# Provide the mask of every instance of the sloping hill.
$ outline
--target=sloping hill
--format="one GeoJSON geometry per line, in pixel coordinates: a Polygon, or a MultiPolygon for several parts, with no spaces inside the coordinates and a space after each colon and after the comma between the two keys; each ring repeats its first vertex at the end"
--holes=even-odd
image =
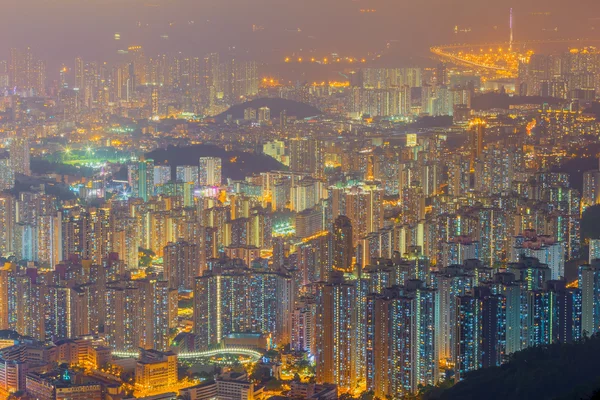
{"type": "Polygon", "coordinates": [[[263,107],[268,107],[270,110],[271,118],[279,118],[281,112],[285,109],[288,117],[294,117],[301,119],[321,115],[322,113],[319,109],[307,104],[291,100],[279,98],[261,98],[233,106],[223,113],[216,116],[215,119],[219,122],[223,122],[227,117],[227,115],[232,115],[233,119],[244,119],[244,109],[251,108],[256,109],[263,107]]]}
{"type": "Polygon", "coordinates": [[[548,346],[531,348],[515,353],[507,364],[499,367],[483,369],[467,374],[465,380],[448,389],[439,395],[425,397],[429,399],[452,400],[478,400],[482,399],[491,400],[528,400],[532,399],[541,400],[550,399],[571,400],[578,400],[588,398],[600,387],[600,373],[598,369],[598,359],[600,359],[600,336],[595,336],[578,343],[570,344],[553,344],[548,346]]]}

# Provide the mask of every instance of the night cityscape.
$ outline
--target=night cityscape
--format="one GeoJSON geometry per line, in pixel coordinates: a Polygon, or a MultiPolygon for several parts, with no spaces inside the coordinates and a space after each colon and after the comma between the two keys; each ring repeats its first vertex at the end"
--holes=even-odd
{"type": "Polygon", "coordinates": [[[600,17],[600,1],[483,0],[0,0],[0,301],[0,400],[278,400],[282,399],[399,400],[577,400],[600,399],[600,17]]]}

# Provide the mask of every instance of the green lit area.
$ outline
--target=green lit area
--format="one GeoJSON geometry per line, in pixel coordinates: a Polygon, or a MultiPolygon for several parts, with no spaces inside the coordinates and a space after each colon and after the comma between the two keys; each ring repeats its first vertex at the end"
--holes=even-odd
{"type": "Polygon", "coordinates": [[[67,147],[63,150],[45,157],[45,160],[56,163],[60,163],[70,165],[77,165],[95,168],[100,168],[108,163],[124,163],[128,162],[133,158],[131,153],[108,148],[104,148],[96,149],[92,147],[88,147],[84,149],[75,150],[67,147]]]}
{"type": "Polygon", "coordinates": [[[135,131],[135,129],[134,127],[130,127],[124,126],[126,127],[118,126],[120,127],[115,127],[108,129],[108,132],[113,133],[122,134],[131,133],[135,131]]]}
{"type": "Polygon", "coordinates": [[[272,231],[274,236],[290,236],[295,234],[295,228],[291,222],[281,222],[274,225],[273,224],[273,229],[272,231]]]}

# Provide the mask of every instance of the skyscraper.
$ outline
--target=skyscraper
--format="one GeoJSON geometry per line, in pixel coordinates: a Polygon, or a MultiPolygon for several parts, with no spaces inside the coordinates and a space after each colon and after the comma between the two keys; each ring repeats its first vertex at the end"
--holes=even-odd
{"type": "Polygon", "coordinates": [[[500,295],[492,295],[488,288],[476,287],[472,295],[461,296],[457,298],[456,348],[457,360],[455,368],[457,379],[463,379],[465,373],[484,367],[499,366],[502,362],[506,349],[506,299],[500,295]]]}
{"type": "Polygon", "coordinates": [[[16,208],[15,210],[16,200],[12,195],[0,193],[0,255],[4,256],[9,254],[14,251],[15,217],[16,208]]]}
{"type": "Polygon", "coordinates": [[[600,170],[593,170],[584,172],[583,179],[582,206],[583,211],[584,209],[590,206],[595,205],[600,203],[600,170]]]}
{"type": "Polygon", "coordinates": [[[333,269],[338,271],[347,272],[351,272],[353,267],[352,263],[354,251],[353,250],[353,238],[352,225],[350,219],[344,215],[340,215],[335,219],[333,227],[333,269]]]}
{"type": "Polygon", "coordinates": [[[525,298],[524,291],[519,283],[515,281],[514,274],[506,272],[495,273],[494,280],[489,285],[493,294],[505,296],[506,302],[506,354],[511,354],[522,349],[528,333],[528,328],[526,322],[527,313],[522,312],[523,299],[525,298]]]}
{"type": "Polygon", "coordinates": [[[434,323],[437,310],[435,303],[436,296],[434,290],[426,289],[421,281],[408,281],[404,287],[397,286],[386,289],[379,295],[374,294],[367,297],[366,315],[367,347],[367,386],[378,398],[401,398],[407,395],[417,393],[419,387],[434,384],[438,381],[438,359],[434,323]]]}
{"type": "Polygon", "coordinates": [[[485,121],[480,119],[473,119],[469,124],[469,144],[470,150],[471,168],[474,168],[475,161],[481,159],[483,153],[486,128],[487,125],[485,121]]]}
{"type": "Polygon", "coordinates": [[[161,185],[167,183],[172,180],[171,179],[171,166],[167,166],[162,165],[158,166],[154,166],[154,185],[156,186],[161,185]]]}
{"type": "Polygon", "coordinates": [[[128,180],[132,190],[132,197],[136,198],[140,198],[147,202],[154,194],[154,161],[150,159],[146,160],[142,160],[128,165],[128,180]]]}
{"type": "Polygon", "coordinates": [[[215,157],[201,157],[199,160],[199,184],[202,186],[220,186],[222,182],[222,162],[221,158],[215,157]]]}
{"type": "Polygon", "coordinates": [[[261,123],[266,124],[270,122],[271,120],[271,112],[269,108],[265,106],[258,109],[258,122],[261,123]]]}
{"type": "Polygon", "coordinates": [[[588,265],[583,265],[579,267],[579,288],[582,293],[582,331],[589,336],[593,335],[600,330],[600,260],[594,260],[588,265]]]}
{"type": "Polygon", "coordinates": [[[318,176],[322,173],[321,167],[319,162],[320,158],[320,151],[318,143],[315,139],[301,138],[294,138],[289,140],[290,170],[294,172],[309,173],[318,176]]]}
{"type": "Polygon", "coordinates": [[[190,243],[180,240],[175,243],[169,243],[164,250],[164,277],[168,282],[170,288],[183,291],[190,291],[194,289],[194,279],[200,275],[199,250],[197,244],[190,243]]]}
{"type": "Polygon", "coordinates": [[[198,166],[190,165],[182,165],[176,167],[176,180],[182,182],[189,182],[194,184],[198,184],[199,179],[198,166]]]}
{"type": "Polygon", "coordinates": [[[10,157],[10,163],[13,174],[18,174],[31,175],[30,164],[30,145],[27,131],[21,130],[22,131],[15,132],[10,139],[9,149],[10,157]]]}
{"type": "Polygon", "coordinates": [[[135,284],[139,287],[140,301],[143,310],[141,315],[142,321],[140,329],[140,342],[139,346],[146,349],[152,349],[160,351],[168,351],[170,343],[170,331],[177,326],[177,302],[178,300],[177,289],[171,288],[169,282],[153,279],[137,280],[135,284]]]}
{"type": "Polygon", "coordinates": [[[353,238],[354,246],[356,246],[361,238],[372,232],[376,232],[383,227],[383,208],[382,203],[383,191],[376,183],[364,183],[364,184],[348,187],[329,187],[329,193],[330,205],[333,219],[340,215],[346,215],[351,221],[353,232],[353,238]]]}
{"type": "Polygon", "coordinates": [[[14,185],[14,172],[12,168],[10,157],[8,153],[0,155],[0,189],[3,190],[11,189],[14,185]]]}
{"type": "Polygon", "coordinates": [[[316,364],[316,379],[318,383],[333,383],[343,390],[352,390],[356,385],[357,380],[356,373],[356,361],[355,349],[362,344],[356,343],[357,336],[354,315],[356,288],[354,284],[345,282],[341,273],[334,272],[329,282],[316,283],[317,310],[315,330],[316,348],[315,360],[316,364]]]}
{"type": "Polygon", "coordinates": [[[10,59],[8,67],[11,87],[15,87],[19,93],[23,93],[27,96],[40,95],[45,95],[46,75],[46,67],[44,62],[35,58],[30,47],[28,47],[23,50],[14,48],[10,50],[10,59]]]}
{"type": "Polygon", "coordinates": [[[151,90],[150,107],[151,113],[151,117],[154,119],[159,118],[160,114],[159,107],[159,90],[158,86],[152,86],[151,90]]]}
{"type": "Polygon", "coordinates": [[[194,300],[194,332],[196,336],[197,349],[202,350],[219,343],[227,336],[232,333],[239,332],[272,333],[276,342],[288,343],[291,335],[291,314],[293,310],[294,298],[291,278],[283,273],[250,270],[242,264],[233,264],[222,270],[208,270],[195,279],[194,300]]]}

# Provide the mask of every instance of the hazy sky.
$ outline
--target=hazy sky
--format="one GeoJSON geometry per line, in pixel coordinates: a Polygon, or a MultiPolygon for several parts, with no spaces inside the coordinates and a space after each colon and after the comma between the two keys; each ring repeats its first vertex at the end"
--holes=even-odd
{"type": "Polygon", "coordinates": [[[369,51],[381,51],[390,40],[394,47],[408,54],[424,54],[430,45],[445,42],[474,42],[505,39],[508,35],[508,8],[514,7],[516,38],[567,37],[582,36],[600,38],[600,0],[411,0],[110,0],[0,0],[1,23],[0,28],[0,56],[6,58],[9,47],[30,45],[35,53],[53,63],[63,59],[68,62],[77,55],[96,60],[111,60],[118,49],[134,44],[142,44],[148,55],[169,51],[182,51],[199,55],[215,50],[221,51],[232,46],[265,60],[298,50],[333,51],[360,56],[369,51]],[[471,33],[453,34],[453,27],[471,28],[471,33]],[[252,24],[264,26],[264,31],[252,33],[252,24]],[[122,41],[114,41],[114,32],[121,32],[122,41]],[[361,13],[359,9],[376,9],[375,13],[361,13]],[[533,15],[533,13],[550,12],[549,16],[533,15]],[[161,39],[161,35],[168,35],[168,39],[161,39]]]}

